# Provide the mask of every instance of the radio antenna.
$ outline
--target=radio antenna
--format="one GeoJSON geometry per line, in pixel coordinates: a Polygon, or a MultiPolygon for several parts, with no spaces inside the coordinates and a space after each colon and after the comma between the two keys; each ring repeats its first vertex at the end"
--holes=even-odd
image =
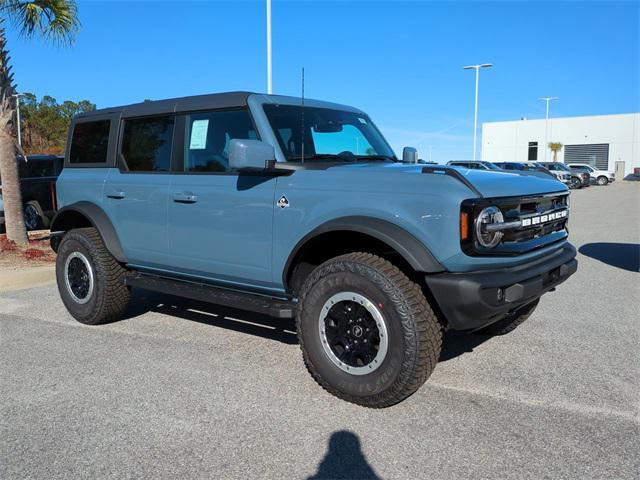
{"type": "Polygon", "coordinates": [[[304,67],[302,67],[301,78],[301,163],[304,163],[304,151],[305,129],[304,108],[304,88],[305,84],[304,71],[304,67]]]}

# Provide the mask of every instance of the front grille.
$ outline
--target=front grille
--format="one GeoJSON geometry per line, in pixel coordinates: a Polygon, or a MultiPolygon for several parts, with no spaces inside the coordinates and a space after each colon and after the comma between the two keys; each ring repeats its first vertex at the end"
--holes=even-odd
{"type": "Polygon", "coordinates": [[[505,223],[514,222],[520,226],[503,230],[503,237],[500,243],[494,248],[484,248],[475,241],[463,243],[463,250],[469,255],[517,255],[541,248],[564,239],[568,234],[569,205],[567,192],[527,197],[514,197],[494,199],[484,199],[480,201],[471,202],[467,205],[463,204],[463,211],[473,212],[474,220],[479,215],[480,211],[490,205],[494,205],[500,209],[503,215],[505,223]]]}

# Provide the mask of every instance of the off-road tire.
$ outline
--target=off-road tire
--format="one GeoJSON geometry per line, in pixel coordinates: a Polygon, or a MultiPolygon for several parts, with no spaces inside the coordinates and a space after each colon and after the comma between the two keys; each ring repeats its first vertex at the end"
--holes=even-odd
{"type": "Polygon", "coordinates": [[[597,177],[596,183],[600,186],[606,186],[609,182],[608,178],[605,176],[601,176],[597,177]]]}
{"type": "Polygon", "coordinates": [[[370,408],[383,408],[396,404],[411,395],[428,379],[438,362],[442,341],[442,329],[421,288],[389,261],[371,254],[358,252],[347,254],[331,259],[317,267],[305,281],[302,287],[296,323],[299,341],[306,367],[317,382],[330,393],[346,401],[370,408]],[[319,326],[320,313],[325,302],[333,295],[341,292],[354,292],[363,295],[379,307],[388,332],[388,348],[386,356],[375,371],[361,375],[350,374],[337,367],[323,349],[319,326]]]}
{"type": "Polygon", "coordinates": [[[65,234],[60,243],[57,254],[56,265],[56,274],[58,289],[63,302],[70,314],[79,322],[90,325],[97,325],[112,322],[122,317],[128,305],[130,294],[124,280],[127,270],[109,253],[95,228],[82,228],[71,230],[65,234]],[[94,286],[87,302],[83,304],[77,302],[69,291],[65,281],[65,265],[67,258],[75,252],[79,252],[89,261],[92,269],[94,286]]]}
{"type": "Polygon", "coordinates": [[[509,333],[514,330],[528,319],[534,312],[540,300],[538,299],[522,307],[516,312],[480,330],[478,333],[495,336],[504,335],[509,333]]]}

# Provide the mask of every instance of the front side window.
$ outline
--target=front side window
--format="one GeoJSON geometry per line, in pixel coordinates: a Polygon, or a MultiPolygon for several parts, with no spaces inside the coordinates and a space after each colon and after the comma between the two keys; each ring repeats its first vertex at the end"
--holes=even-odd
{"type": "Polygon", "coordinates": [[[315,160],[330,161],[386,160],[395,161],[395,154],[370,119],[364,114],[327,108],[305,107],[294,105],[278,105],[268,104],[263,107],[287,161],[315,160]]]}
{"type": "Polygon", "coordinates": [[[171,165],[171,155],[174,120],[173,116],[162,116],[160,117],[153,117],[125,120],[121,152],[129,171],[136,172],[169,172],[171,165]]]}
{"type": "Polygon", "coordinates": [[[257,139],[256,132],[247,110],[230,110],[221,111],[186,114],[185,129],[184,166],[184,172],[224,172],[229,170],[229,147],[231,139],[257,139]]]}
{"type": "Polygon", "coordinates": [[[73,129],[69,160],[72,164],[95,163],[105,163],[107,160],[107,154],[110,125],[110,120],[95,121],[76,123],[73,129]]]}

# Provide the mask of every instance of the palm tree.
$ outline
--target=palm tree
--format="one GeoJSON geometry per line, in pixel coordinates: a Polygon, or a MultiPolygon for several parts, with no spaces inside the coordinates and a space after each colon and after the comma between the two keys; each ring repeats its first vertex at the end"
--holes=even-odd
{"type": "Polygon", "coordinates": [[[551,142],[547,145],[553,153],[553,162],[557,162],[557,153],[563,148],[563,144],[559,142],[551,142]]]}
{"type": "Polygon", "coordinates": [[[15,129],[16,87],[11,69],[9,52],[6,47],[6,37],[3,23],[8,20],[25,37],[40,36],[57,43],[69,44],[73,41],[79,25],[75,0],[36,0],[32,1],[10,0],[0,0],[0,176],[2,187],[6,231],[8,238],[21,245],[29,243],[23,219],[22,204],[16,158],[16,153],[23,153],[14,138],[15,129]]]}

